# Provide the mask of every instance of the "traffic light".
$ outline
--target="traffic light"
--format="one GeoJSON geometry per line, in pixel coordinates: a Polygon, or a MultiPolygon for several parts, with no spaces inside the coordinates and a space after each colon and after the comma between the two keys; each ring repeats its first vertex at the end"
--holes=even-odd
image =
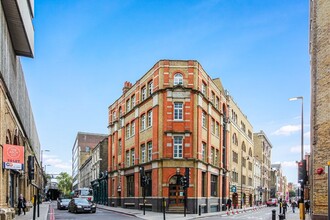
{"type": "Polygon", "coordinates": [[[140,167],[139,170],[140,168],[140,185],[141,187],[145,187],[145,182],[146,184],[145,178],[145,174],[144,167],[140,167]]]}
{"type": "Polygon", "coordinates": [[[34,178],[34,156],[30,155],[29,157],[28,155],[28,176],[29,180],[33,180],[34,178]]]}
{"type": "Polygon", "coordinates": [[[185,173],[186,185],[184,186],[189,187],[190,174],[190,170],[187,166],[185,169],[185,173]]]}
{"type": "Polygon", "coordinates": [[[187,188],[187,180],[186,176],[182,176],[181,179],[181,185],[185,188],[187,188]]]}
{"type": "Polygon", "coordinates": [[[306,160],[303,160],[299,162],[298,165],[298,183],[300,183],[304,185],[306,182],[308,178],[307,177],[306,162],[306,160]]]}

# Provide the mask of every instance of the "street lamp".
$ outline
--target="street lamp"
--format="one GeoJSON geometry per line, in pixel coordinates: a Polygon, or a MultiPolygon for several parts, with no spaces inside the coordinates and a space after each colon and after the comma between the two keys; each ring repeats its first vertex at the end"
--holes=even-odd
{"type": "Polygon", "coordinates": [[[300,100],[302,101],[301,104],[302,102],[301,109],[301,162],[304,158],[303,153],[304,148],[303,150],[303,98],[304,97],[300,96],[298,97],[294,97],[289,99],[289,101],[293,101],[300,100]]]}
{"type": "MultiPolygon", "coordinates": [[[[303,164],[304,156],[303,138],[303,97],[301,96],[297,97],[294,97],[289,99],[289,101],[292,101],[301,100],[301,161],[303,164]]],[[[304,206],[304,181],[305,180],[301,181],[301,203],[302,203],[300,211],[300,216],[301,216],[303,220],[305,219],[304,206]]]]}
{"type": "Polygon", "coordinates": [[[52,165],[48,164],[44,166],[45,174],[48,174],[46,172],[46,168],[47,166],[51,166],[52,165]]]}
{"type": "Polygon", "coordinates": [[[43,153],[46,152],[50,152],[50,150],[46,149],[45,150],[41,150],[41,168],[43,165],[43,153]]]}

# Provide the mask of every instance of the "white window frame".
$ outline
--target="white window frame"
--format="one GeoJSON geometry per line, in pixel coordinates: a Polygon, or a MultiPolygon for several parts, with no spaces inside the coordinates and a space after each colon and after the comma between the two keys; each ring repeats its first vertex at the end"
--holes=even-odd
{"type": "Polygon", "coordinates": [[[176,73],[174,76],[174,85],[183,85],[183,75],[180,73],[176,73]]]}
{"type": "Polygon", "coordinates": [[[183,137],[181,136],[174,136],[173,141],[173,158],[183,158],[183,137]]]}
{"type": "Polygon", "coordinates": [[[148,142],[147,144],[148,150],[148,161],[151,161],[152,159],[152,142],[148,142]]]}
{"type": "Polygon", "coordinates": [[[135,134],[135,121],[132,121],[131,126],[131,136],[134,136],[135,134]]]}
{"type": "Polygon", "coordinates": [[[152,110],[149,110],[147,113],[147,126],[150,127],[152,126],[152,110]]]}
{"type": "Polygon", "coordinates": [[[141,147],[141,163],[145,163],[146,161],[146,149],[145,144],[142,144],[141,147]]]}
{"type": "Polygon", "coordinates": [[[183,102],[174,102],[174,112],[173,114],[174,120],[182,121],[183,119],[183,102]]]}
{"type": "Polygon", "coordinates": [[[146,99],[146,87],[144,86],[141,90],[141,99],[142,101],[146,99]]]}
{"type": "Polygon", "coordinates": [[[202,161],[205,161],[206,153],[206,143],[204,142],[202,142],[202,147],[201,151],[202,157],[202,161]]]}
{"type": "Polygon", "coordinates": [[[148,96],[150,96],[153,92],[153,81],[150,81],[148,84],[148,96]]]}
{"type": "Polygon", "coordinates": [[[135,151],[133,148],[131,151],[131,156],[132,166],[134,166],[135,162],[135,151]]]}
{"type": "Polygon", "coordinates": [[[146,129],[146,115],[144,114],[142,115],[141,116],[141,129],[142,131],[146,129]]]}
{"type": "Polygon", "coordinates": [[[129,167],[130,165],[130,152],[128,151],[126,151],[126,167],[129,167]]]}
{"type": "Polygon", "coordinates": [[[202,112],[202,127],[206,128],[206,123],[207,125],[206,120],[206,114],[203,110],[202,112]]]}
{"type": "Polygon", "coordinates": [[[135,100],[135,95],[132,95],[131,100],[131,107],[134,108],[136,99],[135,100]]]}

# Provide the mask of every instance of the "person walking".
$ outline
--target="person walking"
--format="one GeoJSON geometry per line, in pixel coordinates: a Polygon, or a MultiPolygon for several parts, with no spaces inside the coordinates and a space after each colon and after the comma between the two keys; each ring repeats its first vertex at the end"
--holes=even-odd
{"type": "Polygon", "coordinates": [[[231,210],[232,200],[229,198],[227,201],[227,205],[228,211],[231,210]]]}
{"type": "Polygon", "coordinates": [[[21,193],[18,199],[18,215],[22,214],[21,213],[21,208],[23,211],[25,216],[26,212],[25,210],[26,206],[26,200],[21,193]]]}
{"type": "Polygon", "coordinates": [[[294,200],[291,205],[292,207],[292,212],[295,213],[295,208],[297,205],[297,204],[294,200]]]}
{"type": "Polygon", "coordinates": [[[309,214],[310,204],[309,200],[306,200],[305,205],[306,210],[305,213],[308,214],[309,214]]]}

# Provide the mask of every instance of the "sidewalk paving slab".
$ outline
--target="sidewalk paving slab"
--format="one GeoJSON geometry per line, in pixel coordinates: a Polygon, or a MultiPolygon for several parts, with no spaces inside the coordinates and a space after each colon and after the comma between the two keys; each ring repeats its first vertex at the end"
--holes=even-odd
{"type": "MultiPolygon", "coordinates": [[[[36,206],[36,210],[35,219],[38,220],[47,220],[48,216],[49,206],[50,206],[50,202],[43,202],[43,203],[39,205],[39,217],[37,217],[37,208],[36,206]]],[[[25,215],[23,214],[19,215],[15,215],[15,220],[32,220],[33,218],[33,206],[25,215]]]]}
{"type": "MultiPolygon", "coordinates": [[[[146,211],[145,215],[143,215],[143,210],[131,209],[124,208],[118,207],[113,207],[97,204],[97,208],[111,211],[119,213],[136,217],[147,220],[159,220],[163,219],[163,214],[162,212],[158,212],[146,211]]],[[[166,213],[165,215],[167,220],[168,219],[184,220],[195,219],[201,219],[207,217],[214,216],[218,216],[224,218],[227,216],[227,211],[220,211],[222,212],[203,213],[199,216],[198,214],[186,214],[185,218],[183,214],[178,214],[166,213]]],[[[296,211],[294,214],[290,208],[286,214],[286,220],[300,220],[299,209],[296,209],[296,211]]],[[[310,216],[311,215],[307,214],[305,216],[305,220],[311,220],[310,216]]],[[[237,210],[240,213],[244,212],[244,210],[243,209],[234,210],[236,214],[237,210]]],[[[254,209],[252,208],[247,208],[245,211],[252,211],[254,209]]],[[[276,218],[277,220],[278,218],[278,212],[276,218]]],[[[263,207],[265,206],[261,207],[259,208],[265,208],[263,207]]]]}

